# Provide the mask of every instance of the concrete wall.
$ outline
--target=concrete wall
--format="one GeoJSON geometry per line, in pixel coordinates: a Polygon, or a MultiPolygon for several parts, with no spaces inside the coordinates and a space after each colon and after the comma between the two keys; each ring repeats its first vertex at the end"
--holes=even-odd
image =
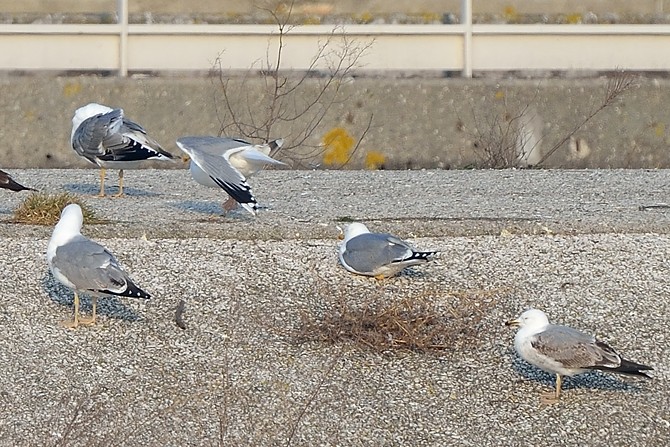
{"type": "MultiPolygon", "coordinates": [[[[344,101],[335,105],[317,127],[313,138],[284,154],[297,167],[322,163],[322,154],[308,145],[319,145],[322,136],[334,127],[342,127],[355,136],[360,135],[372,114],[372,127],[348,167],[362,167],[368,152],[377,151],[384,155],[386,168],[460,168],[483,165],[483,143],[501,141],[500,132],[514,136],[523,133],[533,151],[528,160],[531,164],[566,135],[600,104],[605,93],[606,79],[549,79],[541,80],[495,79],[420,79],[356,78],[342,86],[344,101]]],[[[123,108],[129,117],[141,123],[169,151],[180,153],[174,142],[180,135],[218,135],[217,103],[221,109],[221,86],[215,78],[151,78],[125,79],[90,76],[62,77],[0,77],[0,168],[47,167],[87,167],[88,163],[78,158],[69,145],[72,115],[76,108],[92,101],[123,108]]],[[[670,167],[668,144],[670,140],[670,81],[663,79],[642,79],[615,104],[606,109],[559,148],[545,165],[552,167],[670,167]]],[[[263,102],[268,96],[261,79],[231,79],[229,87],[235,111],[250,110],[258,120],[264,115],[263,102]]],[[[290,147],[307,124],[299,120],[277,125],[270,136],[286,138],[290,147]]],[[[306,100],[317,92],[322,79],[309,79],[296,101],[306,100]]]]}

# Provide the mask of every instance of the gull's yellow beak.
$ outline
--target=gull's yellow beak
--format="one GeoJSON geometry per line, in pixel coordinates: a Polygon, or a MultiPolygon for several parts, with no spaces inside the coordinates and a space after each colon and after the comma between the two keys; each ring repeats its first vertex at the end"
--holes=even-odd
{"type": "Polygon", "coordinates": [[[519,327],[520,325],[520,323],[518,319],[512,319],[514,320],[509,320],[505,322],[505,326],[514,327],[519,327]]]}

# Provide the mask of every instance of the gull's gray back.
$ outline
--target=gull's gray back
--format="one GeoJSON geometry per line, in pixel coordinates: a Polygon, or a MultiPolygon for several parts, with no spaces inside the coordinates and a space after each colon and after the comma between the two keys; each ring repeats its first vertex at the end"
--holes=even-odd
{"type": "Polygon", "coordinates": [[[52,262],[53,268],[57,269],[63,275],[81,291],[114,290],[123,287],[127,282],[127,277],[111,253],[106,250],[103,246],[80,235],[56,250],[56,254],[52,262]]]}
{"type": "Polygon", "coordinates": [[[619,364],[619,357],[609,346],[596,342],[594,337],[569,327],[557,325],[549,325],[546,330],[536,335],[531,342],[532,347],[542,354],[552,358],[567,368],[579,369],[614,363],[619,364]]]}
{"type": "Polygon", "coordinates": [[[353,238],[346,243],[346,249],[342,255],[344,262],[359,272],[372,272],[381,267],[403,259],[411,255],[412,251],[404,242],[396,237],[389,234],[377,233],[365,233],[353,238]]]}
{"type": "Polygon", "coordinates": [[[134,122],[124,118],[122,109],[115,109],[107,113],[96,115],[83,121],[75,131],[72,138],[72,147],[80,155],[97,164],[120,162],[126,163],[125,167],[130,168],[129,162],[136,162],[161,156],[172,159],[172,155],[164,151],[158,142],[149,137],[142,126],[134,122]]]}
{"type": "Polygon", "coordinates": [[[83,121],[75,131],[72,140],[73,149],[80,155],[94,162],[94,158],[105,153],[105,148],[110,146],[121,145],[123,141],[122,135],[115,133],[110,133],[110,128],[116,124],[115,122],[122,119],[122,109],[115,109],[108,113],[93,116],[83,121]]]}

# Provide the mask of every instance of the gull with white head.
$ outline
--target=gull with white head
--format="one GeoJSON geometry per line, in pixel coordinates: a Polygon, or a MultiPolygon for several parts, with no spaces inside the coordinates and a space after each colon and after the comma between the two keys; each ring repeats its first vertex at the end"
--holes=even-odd
{"type": "Polygon", "coordinates": [[[393,235],[386,233],[372,233],[364,224],[355,222],[345,226],[344,233],[344,239],[340,244],[338,249],[340,262],[346,270],[361,275],[372,276],[378,279],[388,278],[397,274],[405,268],[427,262],[438,252],[432,251],[415,251],[408,243],[393,235]]]}
{"type": "Polygon", "coordinates": [[[650,367],[626,360],[608,345],[592,336],[566,326],[550,324],[545,313],[536,309],[528,309],[517,318],[506,322],[505,325],[519,328],[516,334],[514,343],[517,353],[527,362],[545,371],[556,375],[556,385],[555,392],[544,395],[542,401],[548,403],[557,402],[560,396],[562,380],[562,376],[571,376],[593,370],[598,370],[651,378],[644,371],[654,370],[650,367]]]}
{"type": "Polygon", "coordinates": [[[142,126],[126,118],[122,109],[118,108],[114,109],[97,103],[91,103],[76,110],[72,120],[71,146],[78,154],[101,168],[100,175],[101,186],[99,196],[105,196],[104,183],[106,169],[119,169],[119,190],[115,197],[123,196],[123,169],[138,169],[145,160],[173,160],[174,156],[162,148],[155,140],[150,137],[142,126]]]}
{"type": "Polygon", "coordinates": [[[176,142],[177,146],[190,158],[190,171],[193,178],[197,183],[210,187],[220,187],[231,197],[223,204],[224,211],[230,211],[239,203],[243,208],[255,215],[258,208],[257,202],[246,179],[262,170],[267,165],[285,165],[285,163],[274,159],[269,154],[282,146],[283,140],[279,139],[260,145],[254,145],[243,140],[223,137],[203,136],[180,137],[176,142]]]}
{"type": "Polygon", "coordinates": [[[74,320],[63,323],[66,327],[75,328],[80,324],[84,325],[95,324],[97,298],[101,296],[119,296],[149,299],[150,295],[138,287],[130,278],[112,254],[103,246],[85,237],[80,233],[83,223],[83,215],[80,206],[76,204],[70,204],[63,209],[60,219],[55,227],[47,249],[47,261],[54,278],[61,283],[74,291],[74,320]],[[82,318],[79,314],[79,293],[89,294],[92,298],[92,318],[82,318]]]}

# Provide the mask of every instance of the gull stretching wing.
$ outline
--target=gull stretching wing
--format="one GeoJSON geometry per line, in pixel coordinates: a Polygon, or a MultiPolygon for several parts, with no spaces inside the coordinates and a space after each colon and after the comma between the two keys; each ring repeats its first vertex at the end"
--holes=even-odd
{"type": "Polygon", "coordinates": [[[506,322],[506,325],[520,328],[515,337],[515,349],[524,360],[546,371],[556,375],[556,388],[553,394],[544,400],[552,402],[559,399],[561,390],[562,376],[572,376],[592,369],[638,376],[649,377],[645,372],[654,368],[623,359],[614,349],[592,336],[566,326],[550,324],[545,313],[536,309],[531,309],[522,313],[519,318],[506,322]]]}
{"type": "Polygon", "coordinates": [[[172,160],[174,156],[164,150],[155,140],[148,136],[143,127],[125,117],[122,109],[113,109],[103,105],[91,103],[76,110],[72,120],[71,146],[78,154],[93,163],[101,167],[101,185],[100,196],[104,196],[104,181],[105,169],[119,169],[119,191],[117,196],[123,195],[123,170],[140,168],[142,162],[148,160],[172,160]]]}
{"type": "Polygon", "coordinates": [[[385,233],[371,233],[366,226],[360,223],[353,223],[346,226],[344,232],[344,239],[339,248],[339,259],[343,266],[349,271],[360,275],[373,276],[379,279],[390,277],[407,267],[427,262],[437,252],[422,252],[413,250],[407,243],[395,236],[385,233]]]}
{"type": "MultiPolygon", "coordinates": [[[[175,142],[179,148],[191,158],[190,171],[195,181],[205,186],[222,188],[235,203],[239,203],[243,208],[255,215],[258,208],[257,200],[254,196],[246,179],[261,170],[266,164],[284,165],[284,163],[272,158],[268,154],[273,150],[282,146],[283,140],[275,140],[263,145],[254,145],[242,140],[229,138],[206,136],[196,137],[182,137],[175,142]]],[[[224,206],[224,210],[228,211],[231,205],[229,200],[224,206]]]]}
{"type": "Polygon", "coordinates": [[[78,204],[71,204],[63,209],[60,220],[55,227],[47,249],[47,260],[51,271],[55,279],[74,291],[74,319],[66,323],[67,327],[75,328],[80,324],[95,324],[97,296],[111,295],[149,299],[150,295],[138,287],[130,278],[112,254],[101,245],[81,235],[80,231],[83,223],[83,217],[81,209],[78,204]],[[79,293],[85,293],[92,296],[93,304],[93,312],[91,319],[82,319],[79,314],[79,293]]]}

